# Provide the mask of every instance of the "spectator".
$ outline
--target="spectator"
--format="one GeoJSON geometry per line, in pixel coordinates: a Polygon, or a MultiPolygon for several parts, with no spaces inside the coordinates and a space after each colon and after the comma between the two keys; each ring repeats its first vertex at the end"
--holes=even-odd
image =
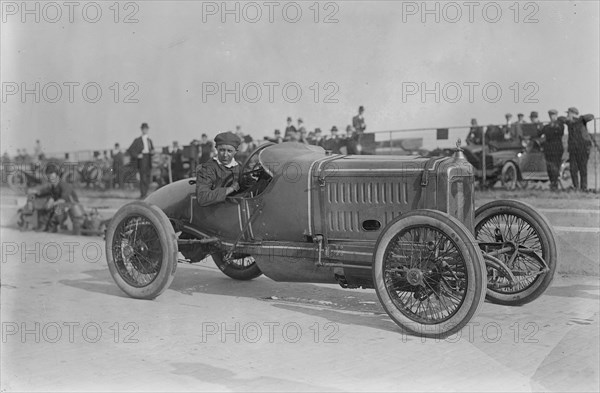
{"type": "Polygon", "coordinates": [[[22,149],[21,158],[22,156],[21,162],[26,165],[32,164],[31,163],[32,161],[30,156],[25,148],[22,149]]]}
{"type": "Polygon", "coordinates": [[[213,142],[208,140],[207,134],[202,134],[201,138],[201,142],[199,144],[200,151],[199,152],[199,158],[198,163],[200,164],[208,162],[214,155],[214,146],[213,142]]]}
{"type": "Polygon", "coordinates": [[[543,126],[540,120],[539,121],[539,116],[537,111],[532,111],[530,114],[529,119],[530,117],[530,124],[536,125],[535,126],[535,128],[538,133],[540,132],[543,127],[543,126]]]}
{"type": "Polygon", "coordinates": [[[172,148],[170,153],[171,159],[171,173],[173,181],[177,181],[185,178],[183,163],[183,150],[179,146],[177,141],[173,141],[172,148]]]}
{"type": "Polygon", "coordinates": [[[137,162],[137,166],[140,176],[140,193],[142,199],[146,197],[151,182],[152,170],[152,156],[154,153],[154,149],[152,141],[149,137],[148,134],[149,127],[147,123],[142,123],[141,130],[142,135],[134,140],[128,150],[128,153],[131,158],[132,162],[137,162]]]}
{"type": "Polygon", "coordinates": [[[123,187],[124,165],[124,155],[120,148],[120,144],[115,142],[114,148],[111,152],[112,164],[112,182],[113,188],[119,187],[121,190],[123,187]]]}
{"type": "Polygon", "coordinates": [[[35,144],[34,149],[34,159],[36,162],[39,161],[43,161],[45,157],[43,152],[40,140],[38,139],[35,144]]]}
{"type": "Polygon", "coordinates": [[[351,155],[360,154],[361,149],[358,138],[359,138],[359,133],[349,124],[346,129],[346,139],[345,137],[346,154],[351,155]]]}
{"type": "Polygon", "coordinates": [[[580,117],[578,109],[574,107],[570,107],[567,111],[567,117],[560,117],[559,120],[567,124],[568,130],[568,146],[570,169],[574,189],[580,189],[587,192],[587,164],[592,143],[591,137],[588,132],[586,124],[595,117],[591,114],[584,115],[580,117]]]}
{"type": "Polygon", "coordinates": [[[562,138],[564,134],[564,124],[556,119],[558,113],[555,109],[548,112],[551,121],[539,131],[539,135],[542,139],[542,143],[546,162],[547,171],[550,181],[550,189],[554,191],[558,190],[558,180],[560,167],[564,150],[562,142],[562,138]]]}
{"type": "Polygon", "coordinates": [[[366,129],[366,125],[364,117],[364,112],[365,110],[363,106],[359,106],[358,110],[358,114],[352,118],[352,125],[353,127],[359,135],[362,135],[366,129]]]}
{"type": "Polygon", "coordinates": [[[520,113],[518,113],[517,117],[517,121],[511,125],[510,136],[509,140],[510,139],[514,141],[516,140],[520,141],[523,137],[523,134],[522,125],[526,123],[524,119],[524,114],[520,113]]]}
{"type": "Polygon", "coordinates": [[[338,128],[334,125],[331,129],[331,135],[322,142],[322,146],[325,150],[329,150],[335,154],[340,154],[342,145],[341,141],[338,135],[338,128]]]}
{"type": "Polygon", "coordinates": [[[509,113],[508,113],[506,114],[505,115],[505,120],[506,120],[503,131],[505,141],[506,140],[511,139],[511,133],[512,125],[511,120],[513,116],[509,113]]]}
{"type": "Polygon", "coordinates": [[[322,144],[323,139],[322,134],[322,130],[319,128],[315,128],[313,137],[310,143],[314,145],[316,145],[321,146],[322,144]]]}
{"type": "Polygon", "coordinates": [[[298,140],[300,143],[309,144],[308,135],[307,131],[306,131],[305,127],[300,127],[297,133],[298,135],[298,140]]]}
{"type": "Polygon", "coordinates": [[[289,117],[287,119],[287,126],[285,130],[284,137],[283,136],[284,140],[289,140],[291,132],[295,133],[297,131],[295,127],[292,124],[292,119],[293,118],[289,117]]]}
{"type": "Polygon", "coordinates": [[[300,138],[299,137],[299,132],[294,129],[295,130],[290,130],[288,134],[283,140],[285,142],[298,142],[300,138]]]}
{"type": "Polygon", "coordinates": [[[469,131],[469,133],[466,139],[467,146],[468,145],[481,145],[482,143],[483,132],[483,128],[479,126],[476,119],[472,117],[471,122],[471,127],[469,131]]]}
{"type": "Polygon", "coordinates": [[[59,172],[59,167],[56,165],[48,165],[46,169],[46,173],[49,183],[33,194],[37,197],[50,197],[45,209],[50,215],[46,224],[45,231],[57,232],[59,224],[62,228],[67,218],[67,213],[72,204],[79,202],[78,197],[71,185],[60,179],[59,172]]]}
{"type": "Polygon", "coordinates": [[[307,132],[305,127],[303,124],[303,120],[302,118],[298,118],[297,121],[298,126],[297,131],[299,135],[299,139],[301,140],[302,138],[302,134],[306,135],[307,132]]]}
{"type": "Polygon", "coordinates": [[[249,135],[244,135],[240,132],[239,134],[235,134],[240,138],[241,143],[237,149],[236,160],[242,163],[245,162],[246,158],[251,154],[255,147],[253,141],[252,137],[249,135]]]}

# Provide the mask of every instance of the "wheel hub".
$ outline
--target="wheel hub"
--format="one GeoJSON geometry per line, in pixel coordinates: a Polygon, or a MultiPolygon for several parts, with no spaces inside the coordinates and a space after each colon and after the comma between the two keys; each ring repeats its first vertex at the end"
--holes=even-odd
{"type": "Polygon", "coordinates": [[[134,254],[134,250],[132,246],[130,245],[126,245],[122,247],[123,256],[127,259],[129,259],[134,254]]]}
{"type": "Polygon", "coordinates": [[[409,284],[414,286],[421,285],[422,285],[423,281],[423,274],[421,270],[416,268],[412,268],[408,270],[406,278],[409,284]]]}

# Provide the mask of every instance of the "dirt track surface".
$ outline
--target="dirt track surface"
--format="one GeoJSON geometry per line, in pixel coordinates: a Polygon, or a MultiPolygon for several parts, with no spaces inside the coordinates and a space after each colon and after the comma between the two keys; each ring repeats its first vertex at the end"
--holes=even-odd
{"type": "Polygon", "coordinates": [[[345,290],[336,286],[274,282],[264,277],[250,282],[237,282],[223,275],[209,259],[198,265],[180,265],[170,289],[152,302],[128,298],[114,283],[105,264],[102,239],[43,233],[28,237],[18,231],[2,228],[2,242],[18,246],[2,260],[2,391],[8,391],[87,390],[198,391],[317,391],[330,390],[383,391],[446,390],[471,391],[598,391],[599,359],[598,344],[600,283],[597,277],[558,276],[545,295],[530,304],[514,308],[485,303],[477,316],[458,334],[439,341],[404,335],[383,311],[373,290],[345,290]]]}

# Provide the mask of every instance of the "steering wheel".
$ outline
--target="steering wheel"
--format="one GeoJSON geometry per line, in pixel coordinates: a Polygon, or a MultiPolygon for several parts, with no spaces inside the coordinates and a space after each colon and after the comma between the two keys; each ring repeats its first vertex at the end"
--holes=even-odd
{"type": "Polygon", "coordinates": [[[240,168],[239,179],[240,189],[247,189],[251,187],[258,182],[259,178],[265,171],[262,165],[258,159],[259,153],[266,148],[270,146],[275,145],[275,143],[269,142],[260,146],[251,153],[244,162],[240,168]]]}

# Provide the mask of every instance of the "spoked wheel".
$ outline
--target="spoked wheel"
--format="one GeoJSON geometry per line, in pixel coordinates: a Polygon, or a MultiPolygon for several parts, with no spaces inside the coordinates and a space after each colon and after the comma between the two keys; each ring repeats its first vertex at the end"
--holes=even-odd
{"type": "Polygon", "coordinates": [[[406,331],[427,337],[443,337],[453,334],[465,326],[474,315],[483,301],[485,276],[483,258],[469,230],[458,220],[442,212],[430,210],[417,210],[404,215],[389,224],[377,240],[373,266],[373,280],[378,297],[389,316],[406,331]]]}
{"type": "Polygon", "coordinates": [[[229,260],[226,260],[226,252],[219,252],[211,254],[215,263],[224,274],[236,280],[251,280],[260,276],[262,273],[255,261],[254,257],[247,255],[233,254],[229,260]]]}
{"type": "Polygon", "coordinates": [[[506,162],[502,168],[501,174],[501,178],[503,186],[508,190],[513,190],[516,188],[518,180],[518,174],[516,166],[513,162],[506,162]]]}
{"type": "Polygon", "coordinates": [[[10,173],[7,177],[7,182],[12,190],[21,192],[26,194],[28,187],[28,182],[27,175],[23,171],[19,170],[14,173],[10,173]]]}
{"type": "Polygon", "coordinates": [[[171,224],[165,214],[158,207],[139,201],[124,206],[118,211],[108,225],[106,239],[106,255],[110,272],[117,285],[131,297],[145,299],[153,299],[166,290],[172,281],[177,265],[177,240],[171,224]]]}
{"type": "Polygon", "coordinates": [[[487,299],[495,303],[507,305],[521,305],[532,301],[541,295],[551,283],[556,268],[557,254],[554,234],[548,221],[531,206],[522,202],[511,200],[499,200],[488,203],[476,210],[475,217],[475,237],[484,253],[500,260],[512,273],[514,277],[514,283],[499,269],[487,266],[488,281],[487,299]]]}

